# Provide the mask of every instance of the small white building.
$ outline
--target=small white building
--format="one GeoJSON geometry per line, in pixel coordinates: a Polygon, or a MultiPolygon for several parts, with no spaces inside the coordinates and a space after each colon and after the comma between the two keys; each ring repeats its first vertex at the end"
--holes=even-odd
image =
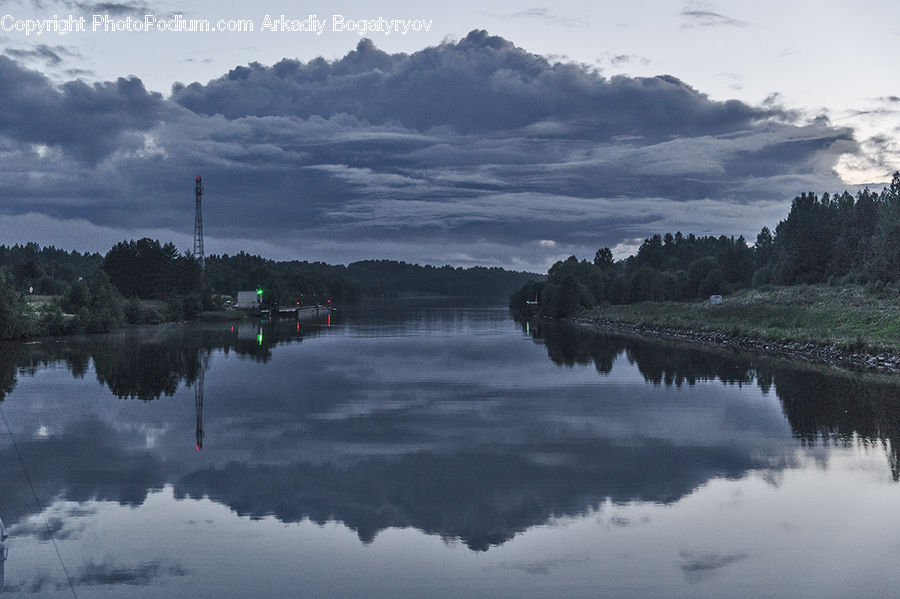
{"type": "Polygon", "coordinates": [[[719,295],[711,295],[709,298],[709,304],[712,305],[719,305],[723,304],[723,296],[719,295]]]}
{"type": "Polygon", "coordinates": [[[236,307],[239,309],[243,309],[247,310],[258,309],[260,306],[260,295],[258,295],[256,291],[238,291],[236,307]]]}

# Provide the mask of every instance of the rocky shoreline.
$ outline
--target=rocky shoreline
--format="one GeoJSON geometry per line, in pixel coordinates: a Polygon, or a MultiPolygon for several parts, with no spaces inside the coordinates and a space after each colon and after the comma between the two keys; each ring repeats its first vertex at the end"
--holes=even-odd
{"type": "Polygon", "coordinates": [[[761,353],[810,362],[827,364],[834,366],[856,368],[885,373],[900,373],[900,355],[888,353],[871,353],[863,351],[855,351],[831,345],[787,341],[767,340],[742,335],[734,336],[720,331],[702,331],[656,326],[644,324],[582,318],[572,318],[573,323],[612,332],[654,337],[750,352],[761,353]]]}

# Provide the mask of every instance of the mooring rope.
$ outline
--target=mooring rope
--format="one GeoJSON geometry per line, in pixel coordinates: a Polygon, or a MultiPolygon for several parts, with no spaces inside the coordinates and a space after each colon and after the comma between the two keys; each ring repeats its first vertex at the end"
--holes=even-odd
{"type": "Polygon", "coordinates": [[[78,598],[75,588],[61,555],[54,535],[48,520],[43,506],[39,498],[20,451],[13,435],[9,424],[1,405],[0,406],[0,416],[3,420],[7,431],[23,470],[26,479],[31,489],[35,502],[39,509],[48,534],[56,553],[70,589],[75,599],[79,599],[78,598]]]}

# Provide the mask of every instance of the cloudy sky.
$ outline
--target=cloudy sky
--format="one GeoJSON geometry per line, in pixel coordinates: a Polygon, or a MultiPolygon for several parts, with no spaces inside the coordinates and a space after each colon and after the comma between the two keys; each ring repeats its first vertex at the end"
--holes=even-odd
{"type": "Polygon", "coordinates": [[[495,265],[539,271],[570,253],[589,258],[598,247],[609,246],[622,258],[649,234],[678,230],[700,234],[743,234],[752,240],[763,225],[774,226],[800,191],[853,191],[866,184],[879,189],[900,166],[900,91],[892,59],[900,52],[900,3],[860,0],[850,8],[836,1],[689,2],[662,0],[634,3],[558,2],[551,7],[513,2],[309,2],[171,2],[93,3],[70,0],[0,0],[0,244],[33,241],[65,248],[103,252],[120,239],[153,236],[190,250],[193,230],[193,176],[200,173],[205,180],[204,221],[208,254],[244,250],[279,259],[303,259],[342,263],[365,258],[390,258],[431,264],[495,265]]]}

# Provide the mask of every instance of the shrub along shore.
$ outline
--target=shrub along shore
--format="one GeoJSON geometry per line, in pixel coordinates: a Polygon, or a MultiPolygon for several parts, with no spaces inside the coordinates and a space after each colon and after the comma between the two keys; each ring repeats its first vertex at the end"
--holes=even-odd
{"type": "Polygon", "coordinates": [[[727,297],[722,305],[711,305],[707,302],[641,302],[633,304],[597,306],[572,317],[572,322],[618,332],[657,337],[782,356],[808,361],[900,373],[900,300],[896,293],[873,293],[858,285],[837,287],[800,285],[791,287],[770,287],[746,290],[727,297]]]}

